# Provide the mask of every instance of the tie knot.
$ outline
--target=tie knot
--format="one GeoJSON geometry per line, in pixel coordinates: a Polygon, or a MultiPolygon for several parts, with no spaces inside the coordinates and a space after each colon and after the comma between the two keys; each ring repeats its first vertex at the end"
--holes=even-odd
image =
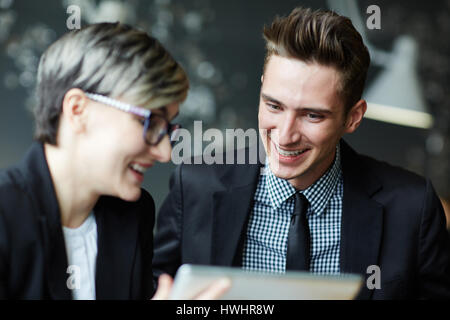
{"type": "Polygon", "coordinates": [[[307,207],[308,209],[308,203],[309,203],[305,196],[302,193],[298,192],[295,195],[294,215],[303,215],[303,213],[306,217],[307,207]]]}

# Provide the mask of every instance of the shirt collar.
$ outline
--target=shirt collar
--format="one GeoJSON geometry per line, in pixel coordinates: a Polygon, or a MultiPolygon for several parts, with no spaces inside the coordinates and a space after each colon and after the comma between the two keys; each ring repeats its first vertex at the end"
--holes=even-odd
{"type": "MultiPolygon", "coordinates": [[[[341,165],[340,144],[338,143],[336,147],[336,155],[333,165],[314,183],[309,187],[301,192],[307,199],[312,209],[312,213],[319,216],[325,209],[328,202],[336,189],[337,184],[341,176],[341,165]]],[[[297,190],[286,180],[275,176],[270,169],[268,159],[266,163],[265,171],[267,175],[266,184],[273,209],[277,209],[286,201],[295,194],[297,190]]]]}

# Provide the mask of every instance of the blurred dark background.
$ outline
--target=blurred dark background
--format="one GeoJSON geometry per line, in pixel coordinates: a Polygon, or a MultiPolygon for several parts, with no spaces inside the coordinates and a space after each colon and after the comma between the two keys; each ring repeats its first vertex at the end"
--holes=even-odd
{"type": "MultiPolygon", "coordinates": [[[[68,30],[66,22],[70,15],[66,10],[71,4],[81,8],[81,25],[102,21],[119,21],[138,26],[156,36],[183,65],[190,77],[191,87],[188,99],[181,110],[180,121],[185,128],[192,128],[193,120],[203,120],[203,129],[216,128],[223,130],[227,128],[257,128],[257,109],[264,50],[262,28],[277,15],[285,15],[298,5],[314,8],[328,8],[331,3],[338,5],[352,3],[347,1],[281,1],[233,0],[223,1],[201,0],[177,1],[173,0],[135,1],[56,0],[50,1],[0,0],[0,168],[8,167],[21,159],[32,140],[33,120],[29,110],[33,104],[33,91],[39,57],[47,46],[68,30]]],[[[366,39],[375,49],[385,53],[393,52],[397,38],[407,35],[417,46],[415,63],[405,81],[415,72],[420,89],[400,92],[406,98],[420,94],[428,111],[434,118],[434,123],[426,129],[365,119],[358,131],[345,139],[358,151],[405,168],[430,178],[442,199],[450,198],[450,99],[448,87],[450,80],[450,0],[428,1],[405,0],[364,1],[357,1],[357,14],[362,20],[366,39]],[[370,14],[365,11],[371,4],[380,7],[380,29],[369,30],[365,24],[370,14]]],[[[150,191],[159,207],[168,191],[168,180],[174,164],[158,164],[146,176],[144,187],[150,191]]],[[[371,66],[366,87],[370,87],[386,68],[379,60],[371,66]]]]}

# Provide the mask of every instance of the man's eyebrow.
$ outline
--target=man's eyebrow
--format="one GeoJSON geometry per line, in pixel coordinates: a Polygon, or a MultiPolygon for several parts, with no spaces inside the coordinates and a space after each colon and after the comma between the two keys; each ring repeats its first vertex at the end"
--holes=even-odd
{"type": "Polygon", "coordinates": [[[261,94],[262,98],[265,100],[267,100],[275,103],[280,105],[284,105],[283,103],[279,101],[274,98],[269,96],[269,95],[262,93],[261,94]]]}
{"type": "Polygon", "coordinates": [[[321,113],[332,114],[333,112],[331,110],[319,107],[308,107],[304,108],[301,108],[301,110],[309,112],[316,112],[321,113]]]}
{"type": "MultiPolygon", "coordinates": [[[[317,112],[329,114],[332,114],[333,112],[327,108],[325,108],[320,106],[314,107],[316,106],[312,106],[308,107],[302,107],[297,109],[300,110],[310,112],[317,112]]],[[[284,106],[284,104],[276,99],[266,94],[262,93],[261,94],[262,98],[265,100],[275,103],[279,105],[284,106]]]]}

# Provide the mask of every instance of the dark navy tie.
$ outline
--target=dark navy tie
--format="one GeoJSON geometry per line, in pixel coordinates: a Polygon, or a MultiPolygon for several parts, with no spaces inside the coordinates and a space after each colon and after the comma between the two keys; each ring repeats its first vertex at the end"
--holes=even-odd
{"type": "Polygon", "coordinates": [[[294,213],[292,214],[288,237],[288,241],[286,265],[286,270],[294,270],[309,271],[310,259],[310,238],[309,227],[306,214],[307,215],[308,201],[304,195],[298,192],[295,195],[295,202],[294,213]]]}

